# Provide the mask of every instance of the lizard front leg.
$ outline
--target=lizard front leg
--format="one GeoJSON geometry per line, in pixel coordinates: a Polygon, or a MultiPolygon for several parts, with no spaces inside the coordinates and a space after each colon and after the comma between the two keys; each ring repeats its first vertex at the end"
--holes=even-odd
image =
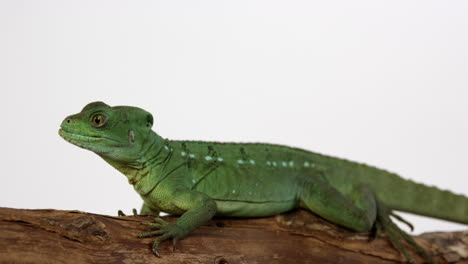
{"type": "Polygon", "coordinates": [[[145,233],[139,235],[140,238],[155,236],[160,235],[155,240],[152,247],[152,251],[156,256],[160,256],[158,249],[160,243],[165,240],[173,238],[173,244],[175,245],[177,241],[186,236],[212,218],[215,214],[217,209],[216,202],[205,194],[195,191],[183,190],[179,190],[174,193],[171,205],[183,213],[179,219],[175,222],[167,222],[160,218],[155,218],[155,222],[148,222],[144,224],[157,230],[145,233]]]}

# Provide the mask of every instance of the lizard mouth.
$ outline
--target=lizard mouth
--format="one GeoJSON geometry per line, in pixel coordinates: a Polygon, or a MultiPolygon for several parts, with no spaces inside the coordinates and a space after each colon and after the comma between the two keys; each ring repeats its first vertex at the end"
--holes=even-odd
{"type": "Polygon", "coordinates": [[[118,141],[110,138],[97,135],[84,135],[69,131],[64,129],[65,128],[60,128],[58,132],[61,137],[67,141],[81,148],[87,149],[97,153],[104,154],[110,152],[110,148],[112,148],[112,145],[120,145],[118,141]]]}
{"type": "Polygon", "coordinates": [[[94,142],[101,140],[103,137],[96,135],[91,136],[83,135],[79,134],[64,130],[65,129],[61,128],[59,130],[59,135],[66,140],[72,143],[75,143],[70,141],[94,142]]]}

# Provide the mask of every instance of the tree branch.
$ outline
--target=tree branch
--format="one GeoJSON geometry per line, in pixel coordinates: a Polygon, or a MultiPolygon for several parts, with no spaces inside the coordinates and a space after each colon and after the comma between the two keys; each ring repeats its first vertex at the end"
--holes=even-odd
{"type": "MultiPolygon", "coordinates": [[[[310,213],[302,210],[274,217],[251,219],[214,219],[182,240],[174,250],[170,241],[163,242],[160,246],[161,259],[151,254],[152,238],[138,239],[137,235],[148,230],[140,223],[149,221],[153,218],[128,216],[120,217],[100,215],[76,211],[44,210],[28,210],[5,208],[0,208],[0,263],[216,263],[220,264],[249,263],[398,263],[405,260],[383,236],[369,242],[369,234],[352,232],[329,223],[310,213]]],[[[432,254],[439,263],[468,263],[468,231],[462,232],[429,233],[416,237],[417,241],[432,254]]],[[[416,263],[422,263],[423,259],[412,251],[416,263]]],[[[175,217],[163,217],[168,221],[175,221],[175,217]]]]}

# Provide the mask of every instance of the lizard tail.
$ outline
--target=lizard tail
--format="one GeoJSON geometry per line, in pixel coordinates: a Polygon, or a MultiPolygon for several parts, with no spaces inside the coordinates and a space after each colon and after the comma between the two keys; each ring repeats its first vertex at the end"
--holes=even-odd
{"type": "Polygon", "coordinates": [[[379,181],[372,181],[378,191],[377,195],[379,199],[383,201],[386,205],[392,209],[446,220],[459,223],[468,224],[468,198],[462,195],[452,193],[452,192],[421,184],[408,180],[403,179],[395,174],[385,171],[380,171],[383,177],[379,177],[379,181]]]}

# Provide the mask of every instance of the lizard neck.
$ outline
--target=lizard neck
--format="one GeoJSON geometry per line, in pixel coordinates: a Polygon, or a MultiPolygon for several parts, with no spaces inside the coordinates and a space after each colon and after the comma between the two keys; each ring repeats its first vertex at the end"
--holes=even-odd
{"type": "Polygon", "coordinates": [[[130,184],[134,185],[140,181],[144,177],[151,173],[151,170],[156,169],[161,166],[164,160],[167,158],[168,152],[162,150],[166,147],[167,149],[167,141],[153,131],[151,131],[148,136],[140,151],[141,155],[133,160],[124,162],[110,158],[105,156],[100,155],[105,161],[118,170],[127,177],[130,184]]]}

